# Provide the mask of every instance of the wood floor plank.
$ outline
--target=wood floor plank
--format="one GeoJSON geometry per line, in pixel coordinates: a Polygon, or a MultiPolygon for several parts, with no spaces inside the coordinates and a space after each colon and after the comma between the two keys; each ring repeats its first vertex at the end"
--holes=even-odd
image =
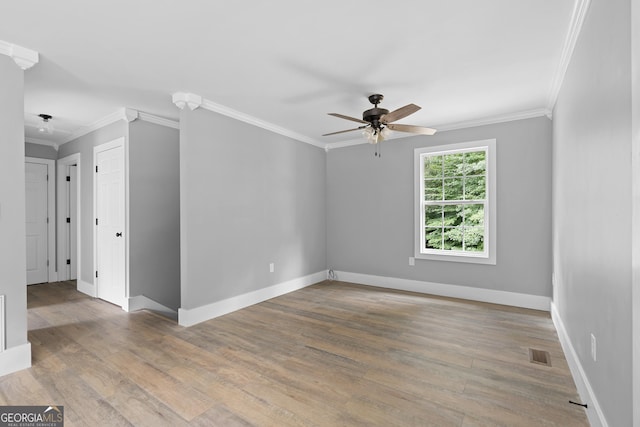
{"type": "Polygon", "coordinates": [[[77,292],[73,281],[31,286],[27,288],[29,339],[32,345],[33,367],[0,378],[0,404],[65,405],[66,425],[203,426],[530,426],[588,426],[583,409],[567,403],[578,396],[549,313],[331,281],[326,281],[188,328],[181,327],[174,321],[147,311],[128,313],[113,305],[77,292]],[[529,360],[529,347],[549,352],[552,366],[532,364],[529,360]]]}

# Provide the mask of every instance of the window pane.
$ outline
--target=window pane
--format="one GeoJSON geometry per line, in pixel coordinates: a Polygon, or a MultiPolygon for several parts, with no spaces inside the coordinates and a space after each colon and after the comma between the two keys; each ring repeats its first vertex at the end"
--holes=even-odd
{"type": "Polygon", "coordinates": [[[493,178],[489,175],[495,171],[494,156],[495,139],[477,142],[429,147],[414,150],[415,155],[414,159],[420,162],[416,173],[420,189],[415,196],[422,212],[418,212],[418,216],[423,218],[418,225],[415,238],[421,242],[418,257],[422,256],[426,259],[439,259],[438,255],[458,261],[495,264],[495,255],[490,237],[494,232],[489,225],[493,216],[492,208],[495,202],[489,199],[493,194],[493,178]],[[489,246],[493,252],[488,253],[489,246]]]}
{"type": "Polygon", "coordinates": [[[465,227],[464,229],[465,251],[472,252],[484,252],[484,228],[476,227],[465,227]]]}
{"type": "Polygon", "coordinates": [[[438,156],[429,156],[424,158],[424,177],[427,178],[442,177],[442,155],[438,156]]]}
{"type": "Polygon", "coordinates": [[[438,206],[425,206],[425,226],[432,227],[442,227],[442,206],[436,205],[438,206]]]}
{"type": "Polygon", "coordinates": [[[444,155],[444,176],[446,177],[463,176],[464,156],[463,152],[458,154],[454,154],[444,155]]]}
{"type": "Polygon", "coordinates": [[[463,205],[447,205],[443,207],[444,217],[444,225],[449,227],[453,226],[457,226],[462,224],[462,211],[463,205]]]}
{"type": "Polygon", "coordinates": [[[463,178],[444,178],[444,200],[463,200],[463,178]]]}
{"type": "Polygon", "coordinates": [[[486,192],[486,181],[484,176],[479,177],[471,177],[465,178],[465,200],[484,200],[486,192]]]}
{"type": "Polygon", "coordinates": [[[443,186],[442,179],[425,179],[425,200],[442,200],[443,194],[443,186]]]}
{"type": "Polygon", "coordinates": [[[439,228],[431,227],[425,227],[425,249],[438,249],[438,250],[442,249],[442,228],[438,227],[439,228]]]}
{"type": "Polygon", "coordinates": [[[448,250],[452,250],[461,251],[463,246],[463,227],[455,227],[453,228],[445,228],[443,235],[443,249],[448,250]]]}
{"type": "Polygon", "coordinates": [[[480,204],[475,204],[471,205],[464,205],[464,218],[465,226],[475,226],[484,227],[484,205],[480,204]]]}
{"type": "Polygon", "coordinates": [[[486,161],[485,159],[486,155],[485,151],[478,151],[474,152],[465,153],[465,175],[485,175],[486,171],[486,161]]]}

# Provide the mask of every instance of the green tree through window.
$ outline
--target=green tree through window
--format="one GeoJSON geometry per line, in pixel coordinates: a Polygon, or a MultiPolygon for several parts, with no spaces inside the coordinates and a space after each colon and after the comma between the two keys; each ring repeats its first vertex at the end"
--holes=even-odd
{"type": "Polygon", "coordinates": [[[448,152],[428,153],[422,155],[422,177],[424,181],[423,205],[424,213],[424,250],[429,251],[449,251],[467,253],[483,253],[485,249],[485,220],[487,205],[487,152],[485,147],[480,149],[454,150],[448,152]]]}

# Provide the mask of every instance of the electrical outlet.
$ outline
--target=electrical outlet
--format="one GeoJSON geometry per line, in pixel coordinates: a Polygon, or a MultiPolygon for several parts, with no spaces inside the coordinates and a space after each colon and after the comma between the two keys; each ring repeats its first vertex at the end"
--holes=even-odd
{"type": "Polygon", "coordinates": [[[596,361],[597,359],[597,344],[595,335],[592,332],[591,334],[591,354],[593,361],[596,361]]]}
{"type": "Polygon", "coordinates": [[[415,258],[413,257],[409,257],[409,266],[415,266],[415,258]]]}
{"type": "Polygon", "coordinates": [[[269,269],[270,273],[273,273],[275,270],[275,265],[274,263],[270,263],[269,265],[269,269]]]}

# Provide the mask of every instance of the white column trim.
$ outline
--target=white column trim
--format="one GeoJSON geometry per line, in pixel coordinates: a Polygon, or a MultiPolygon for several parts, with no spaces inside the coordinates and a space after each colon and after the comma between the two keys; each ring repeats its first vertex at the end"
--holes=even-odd
{"type": "Polygon", "coordinates": [[[0,40],[0,53],[10,57],[21,69],[26,70],[30,68],[39,62],[39,56],[38,52],[7,42],[0,40]]]}

